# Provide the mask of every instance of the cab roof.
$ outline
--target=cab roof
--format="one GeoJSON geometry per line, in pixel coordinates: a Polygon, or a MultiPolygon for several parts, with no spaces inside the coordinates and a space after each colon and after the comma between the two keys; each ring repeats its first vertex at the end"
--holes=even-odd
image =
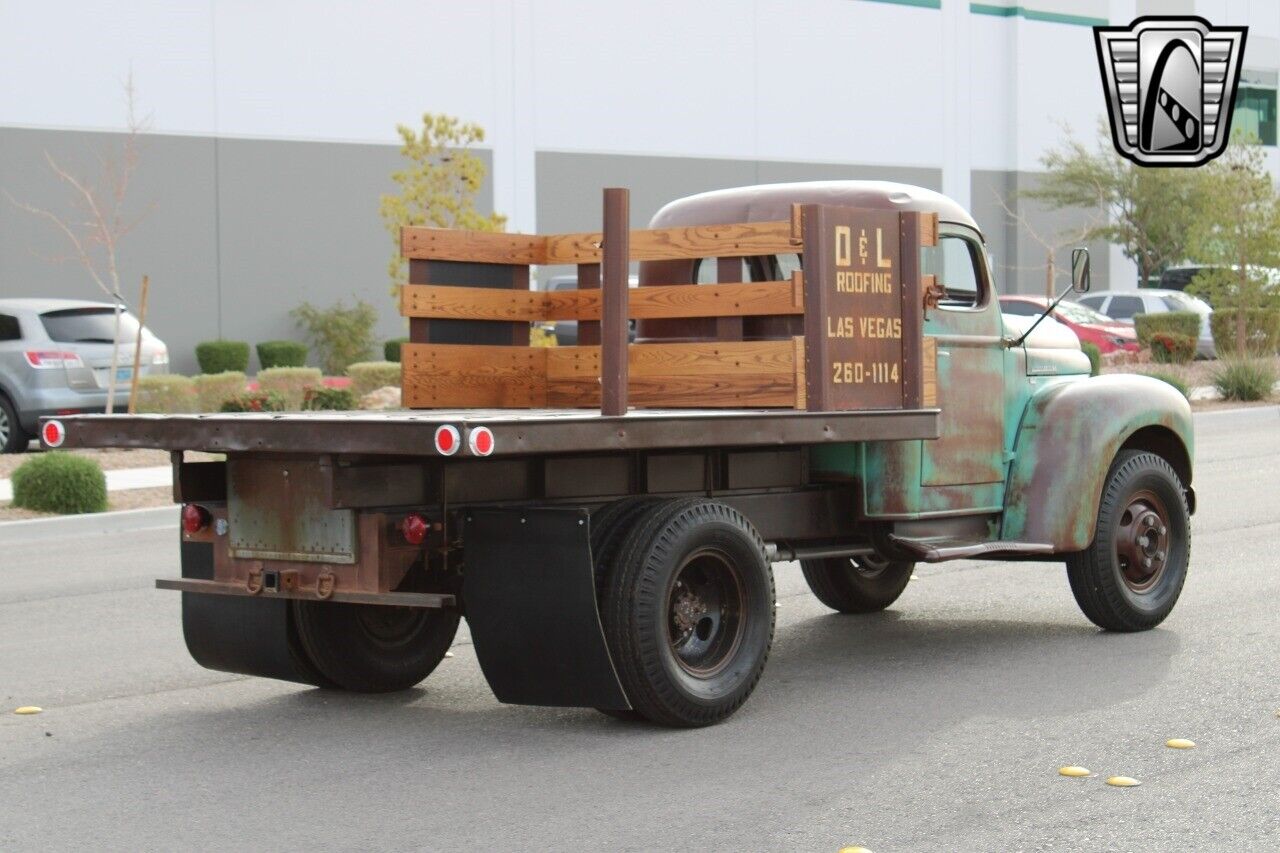
{"type": "Polygon", "coordinates": [[[649,225],[654,228],[783,220],[790,219],[790,205],[813,203],[850,207],[938,213],[939,221],[967,226],[981,233],[976,222],[962,206],[941,193],[908,184],[881,181],[833,180],[823,181],[767,184],[711,191],[672,201],[657,212],[649,225]]]}

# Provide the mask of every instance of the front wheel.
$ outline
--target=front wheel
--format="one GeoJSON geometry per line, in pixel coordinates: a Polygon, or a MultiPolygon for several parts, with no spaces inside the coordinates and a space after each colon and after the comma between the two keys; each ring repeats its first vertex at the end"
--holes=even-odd
{"type": "Polygon", "coordinates": [[[915,564],[907,561],[893,561],[877,556],[865,556],[852,558],[829,558],[801,561],[802,572],[811,590],[822,603],[837,612],[857,614],[882,611],[896,601],[908,584],[915,564]]]}
{"type": "Polygon", "coordinates": [[[751,523],[736,510],[722,504],[697,499],[668,501],[649,508],[633,522],[608,571],[601,616],[607,642],[628,699],[638,714],[659,724],[682,727],[706,726],[727,718],[747,700],[761,676],[774,635],[774,583],[762,542],[751,523]]]}
{"type": "Polygon", "coordinates": [[[1110,469],[1100,504],[1094,539],[1090,546],[1067,559],[1068,578],[1075,598],[1084,614],[1099,627],[1113,631],[1130,632],[1150,629],[1161,623],[1175,606],[1185,581],[1190,555],[1190,524],[1184,489],[1176,473],[1164,459],[1148,452],[1124,451],[1118,454],[1110,469]]]}

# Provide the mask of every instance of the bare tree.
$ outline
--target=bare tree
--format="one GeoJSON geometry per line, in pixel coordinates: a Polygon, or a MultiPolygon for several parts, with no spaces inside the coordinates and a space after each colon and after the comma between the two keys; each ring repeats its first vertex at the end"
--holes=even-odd
{"type": "MultiPolygon", "coordinates": [[[[1069,247],[1077,245],[1088,240],[1096,234],[1102,220],[1101,215],[1096,214],[1078,227],[1047,236],[1031,225],[1024,214],[1012,210],[998,192],[992,192],[1008,218],[1009,222],[1021,230],[1044,250],[1045,260],[1043,267],[1045,274],[1045,295],[1050,301],[1056,297],[1056,279],[1060,273],[1064,274],[1069,271],[1058,269],[1055,260],[1056,253],[1069,247]]],[[[1013,271],[1040,270],[1040,266],[1018,266],[1003,267],[1013,271]]]]}
{"type": "Polygon", "coordinates": [[[126,304],[121,287],[118,257],[120,243],[149,211],[132,217],[126,216],[125,199],[137,166],[140,136],[147,130],[148,118],[137,116],[132,71],[124,83],[126,102],[126,131],[119,149],[96,153],[100,172],[95,181],[74,175],[47,151],[43,153],[50,169],[69,191],[71,213],[64,215],[14,199],[6,190],[6,195],[15,206],[47,221],[66,238],[69,252],[49,259],[56,262],[71,262],[80,265],[115,306],[112,356],[106,410],[108,414],[113,413],[119,363],[120,316],[126,304]]]}

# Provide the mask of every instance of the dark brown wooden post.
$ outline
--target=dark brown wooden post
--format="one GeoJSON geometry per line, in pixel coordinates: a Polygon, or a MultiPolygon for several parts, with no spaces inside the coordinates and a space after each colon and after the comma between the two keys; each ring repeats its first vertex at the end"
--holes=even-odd
{"type": "MultiPolygon", "coordinates": [[[[716,317],[716,339],[720,341],[742,341],[744,337],[744,319],[740,317],[716,317]]],[[[717,283],[734,282],[741,282],[744,278],[742,274],[743,262],[740,257],[723,257],[717,259],[717,283]]]]}
{"type": "MultiPolygon", "coordinates": [[[[591,263],[589,264],[579,264],[577,268],[577,288],[581,290],[600,289],[600,263],[591,263]]],[[[577,344],[581,346],[592,346],[600,344],[600,321],[578,321],[578,339],[577,344]]]]}
{"type": "Polygon", "coordinates": [[[602,401],[601,412],[603,416],[620,416],[627,412],[628,372],[628,305],[629,295],[628,278],[630,257],[629,244],[629,191],[624,188],[609,188],[604,190],[602,265],[601,360],[602,401]]]}
{"type": "Polygon", "coordinates": [[[900,237],[902,320],[902,407],[908,409],[920,408],[923,404],[923,297],[920,247],[936,246],[936,215],[916,212],[904,212],[900,214],[900,237]]]}

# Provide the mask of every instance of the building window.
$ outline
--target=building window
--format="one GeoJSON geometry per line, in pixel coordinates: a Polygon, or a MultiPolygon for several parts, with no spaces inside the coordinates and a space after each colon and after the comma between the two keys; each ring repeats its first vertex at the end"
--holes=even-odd
{"type": "Polygon", "coordinates": [[[1276,121],[1277,101],[1277,89],[1241,87],[1237,95],[1232,124],[1232,131],[1241,130],[1257,137],[1263,145],[1275,146],[1277,142],[1277,125],[1276,121]]]}

